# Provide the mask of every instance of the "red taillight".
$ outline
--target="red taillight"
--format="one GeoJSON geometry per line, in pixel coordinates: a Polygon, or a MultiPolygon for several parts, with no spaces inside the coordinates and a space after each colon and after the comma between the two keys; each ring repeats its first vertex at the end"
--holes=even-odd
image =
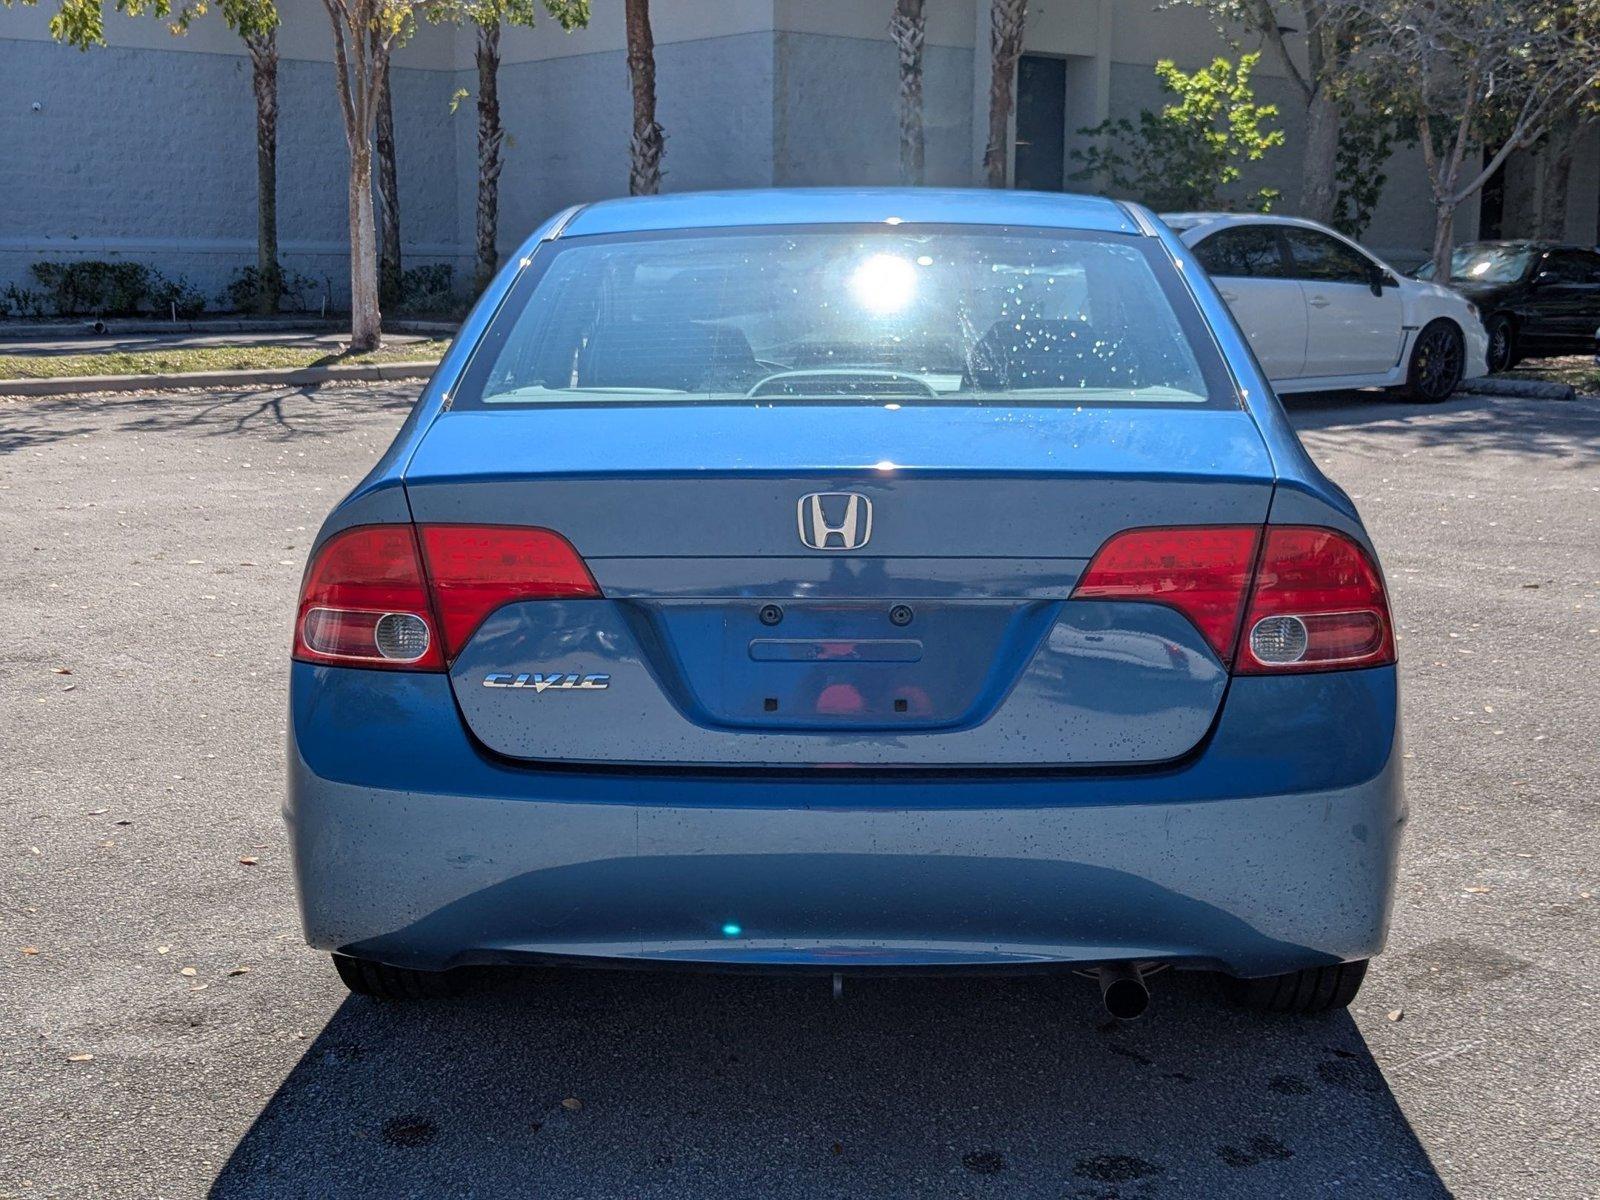
{"type": "Polygon", "coordinates": [[[1097,553],[1074,590],[1073,599],[1134,600],[1177,608],[1196,625],[1223,663],[1242,675],[1351,668],[1393,663],[1395,655],[1386,596],[1375,566],[1357,542],[1331,529],[1295,526],[1268,527],[1256,562],[1261,529],[1253,525],[1130,530],[1112,537],[1097,553]]]}
{"type": "Polygon", "coordinates": [[[1360,545],[1342,534],[1322,527],[1269,527],[1244,626],[1236,667],[1237,673],[1252,674],[1362,667],[1394,663],[1395,651],[1387,599],[1378,570],[1360,545]]]}
{"type": "Polygon", "coordinates": [[[1181,611],[1199,629],[1225,666],[1231,663],[1242,608],[1249,587],[1260,530],[1253,526],[1221,526],[1133,529],[1114,536],[1100,548],[1074,589],[1073,599],[1134,600],[1165,605],[1181,611]]]}
{"type": "Polygon", "coordinates": [[[294,657],[302,661],[393,669],[438,671],[445,668],[490,613],[505,604],[521,600],[598,597],[601,593],[581,558],[567,540],[548,530],[519,527],[446,525],[384,525],[350,528],[327,541],[307,571],[296,622],[294,657]]]}
{"type": "Polygon", "coordinates": [[[600,597],[600,590],[576,549],[560,535],[547,529],[501,526],[425,525],[420,529],[428,574],[442,626],[447,657],[453,659],[489,614],[505,604],[522,600],[600,597]]]}
{"type": "Polygon", "coordinates": [[[294,657],[302,661],[411,670],[439,670],[444,663],[414,533],[410,525],[361,526],[341,532],[325,543],[308,569],[302,589],[295,630],[294,657]]]}

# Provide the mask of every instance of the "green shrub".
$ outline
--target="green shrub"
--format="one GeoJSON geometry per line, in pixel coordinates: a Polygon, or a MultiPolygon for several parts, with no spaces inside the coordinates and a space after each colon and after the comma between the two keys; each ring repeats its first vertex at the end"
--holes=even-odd
{"type": "Polygon", "coordinates": [[[49,307],[47,299],[42,293],[29,289],[21,288],[14,284],[8,284],[0,293],[0,315],[22,317],[44,317],[49,307]]]}
{"type": "MultiPolygon", "coordinates": [[[[1256,104],[1251,78],[1261,54],[1244,54],[1236,65],[1221,57],[1192,73],[1185,73],[1169,60],[1158,61],[1154,69],[1164,92],[1173,99],[1158,112],[1141,111],[1137,125],[1126,119],[1109,120],[1077,132],[1096,141],[1089,148],[1072,151],[1072,158],[1083,166],[1070,177],[1076,181],[1091,181],[1111,194],[1136,198],[1159,212],[1224,208],[1223,191],[1242,177],[1242,165],[1257,162],[1286,141],[1284,131],[1273,127],[1279,111],[1276,106],[1256,104]]],[[[1261,187],[1243,197],[1245,206],[1266,213],[1279,194],[1275,189],[1261,187]]]]}
{"type": "MultiPolygon", "coordinates": [[[[225,287],[221,299],[222,304],[232,312],[258,312],[260,298],[267,284],[264,273],[254,266],[248,266],[241,269],[225,287]]],[[[310,276],[285,268],[280,263],[277,267],[279,286],[279,310],[306,312],[318,283],[310,276]]]]}
{"type": "Polygon", "coordinates": [[[158,282],[154,283],[149,294],[150,305],[158,315],[166,314],[185,319],[192,319],[204,312],[207,303],[204,295],[181,276],[176,280],[168,280],[155,273],[158,282]]]}
{"type": "MultiPolygon", "coordinates": [[[[35,262],[29,271],[44,291],[39,299],[59,316],[129,316],[144,313],[171,315],[175,306],[178,316],[193,317],[205,309],[205,298],[182,277],[171,281],[158,270],[139,263],[88,260],[69,262],[35,262]]],[[[18,293],[32,298],[40,293],[18,293]]]]}
{"type": "Polygon", "coordinates": [[[63,263],[41,262],[31,264],[30,273],[45,290],[47,298],[57,315],[129,315],[139,312],[148,295],[152,282],[150,269],[141,264],[126,262],[109,262],[89,260],[63,263]]]}
{"type": "Polygon", "coordinates": [[[409,315],[454,313],[462,307],[462,301],[454,292],[453,265],[446,263],[421,265],[405,270],[401,277],[397,309],[399,313],[409,315]]]}

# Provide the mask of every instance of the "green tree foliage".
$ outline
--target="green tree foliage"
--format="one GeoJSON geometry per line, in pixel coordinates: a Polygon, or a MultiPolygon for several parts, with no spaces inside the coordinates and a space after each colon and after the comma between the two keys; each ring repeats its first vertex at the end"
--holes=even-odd
{"type": "Polygon", "coordinates": [[[1332,225],[1351,238],[1360,239],[1368,226],[1388,181],[1385,165],[1398,147],[1415,143],[1415,123],[1387,107],[1345,109],[1342,119],[1336,157],[1336,191],[1332,225]]]}
{"type": "MultiPolygon", "coordinates": [[[[104,0],[63,0],[48,24],[52,36],[57,40],[80,49],[104,44],[104,0]]],[[[270,33],[278,27],[279,17],[273,0],[221,0],[216,6],[231,29],[245,37],[270,33]]],[[[169,21],[173,33],[185,32],[194,19],[205,14],[211,6],[208,0],[198,0],[175,7],[170,0],[115,0],[114,10],[131,17],[146,15],[169,21]]],[[[38,0],[20,0],[22,4],[33,5],[38,0]]],[[[12,0],[0,0],[8,6],[12,0]]]]}
{"type": "MultiPolygon", "coordinates": [[[[1265,47],[1304,107],[1304,133],[1297,139],[1301,172],[1297,214],[1319,221],[1337,223],[1341,193],[1340,157],[1343,123],[1352,111],[1364,25],[1361,16],[1336,0],[1162,0],[1163,6],[1192,6],[1209,12],[1218,31],[1237,51],[1246,39],[1265,47]]],[[[1363,143],[1367,134],[1358,131],[1354,144],[1363,143]]]]}
{"type": "MultiPolygon", "coordinates": [[[[1261,55],[1244,54],[1235,65],[1222,56],[1193,73],[1185,73],[1169,60],[1157,62],[1155,69],[1164,91],[1174,98],[1158,112],[1142,111],[1136,124],[1122,117],[1079,132],[1096,140],[1088,149],[1073,151],[1073,158],[1083,165],[1071,178],[1095,181],[1109,192],[1134,198],[1160,211],[1227,207],[1223,192],[1241,178],[1243,164],[1261,161],[1269,151],[1285,144],[1284,132],[1272,126],[1278,114],[1277,106],[1257,104],[1250,79],[1261,55]]],[[[1267,212],[1279,194],[1272,188],[1259,188],[1241,197],[1245,207],[1267,212]]]]}

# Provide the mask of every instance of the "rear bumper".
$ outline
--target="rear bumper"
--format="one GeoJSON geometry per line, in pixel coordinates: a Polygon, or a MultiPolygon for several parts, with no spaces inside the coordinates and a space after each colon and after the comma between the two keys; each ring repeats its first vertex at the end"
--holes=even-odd
{"type": "Polygon", "coordinates": [[[1404,806],[1400,787],[1392,668],[1292,679],[1237,679],[1210,743],[1187,763],[1159,772],[1065,776],[840,778],[578,773],[510,767],[481,754],[464,732],[444,678],[295,665],[287,817],[307,938],[313,946],[418,968],[576,956],[634,963],[829,968],[1016,966],[1138,958],[1255,976],[1376,954],[1385,941],[1404,806]]]}

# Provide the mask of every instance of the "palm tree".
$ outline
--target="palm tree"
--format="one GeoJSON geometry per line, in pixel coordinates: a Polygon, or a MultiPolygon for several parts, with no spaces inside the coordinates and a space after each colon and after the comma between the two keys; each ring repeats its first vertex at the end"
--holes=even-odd
{"type": "Polygon", "coordinates": [[[654,194],[659,191],[665,132],[656,120],[655,69],[654,46],[649,13],[649,0],[625,0],[625,13],[628,65],[632,90],[633,114],[629,181],[630,195],[654,194]]]}
{"type": "Polygon", "coordinates": [[[483,291],[498,268],[498,184],[503,165],[504,134],[498,92],[501,23],[531,27],[540,6],[568,32],[587,25],[590,13],[590,0],[524,0],[482,0],[468,8],[467,13],[477,26],[475,60],[478,76],[477,112],[478,122],[477,144],[478,162],[474,283],[475,291],[483,291]]]}
{"type": "Polygon", "coordinates": [[[479,293],[488,285],[498,267],[498,184],[503,165],[502,153],[504,137],[498,94],[498,71],[500,59],[500,22],[497,16],[484,15],[478,19],[475,55],[479,84],[476,109],[478,118],[477,144],[478,156],[474,290],[479,293]]]}
{"type": "Polygon", "coordinates": [[[400,205],[394,124],[392,81],[389,56],[385,56],[382,62],[375,127],[376,191],[378,204],[379,248],[378,282],[379,294],[383,304],[392,305],[399,302],[403,269],[400,238],[400,205]]]}
{"type": "Polygon", "coordinates": [[[991,43],[989,129],[984,158],[984,167],[987,185],[994,188],[1006,187],[1008,172],[1009,126],[1015,98],[1015,73],[1022,49],[1027,0],[991,0],[991,43]]]}
{"type": "Polygon", "coordinates": [[[889,31],[897,49],[899,62],[899,84],[900,168],[901,182],[909,186],[920,186],[924,181],[925,142],[923,95],[923,49],[925,38],[924,0],[896,0],[889,31]]]}

